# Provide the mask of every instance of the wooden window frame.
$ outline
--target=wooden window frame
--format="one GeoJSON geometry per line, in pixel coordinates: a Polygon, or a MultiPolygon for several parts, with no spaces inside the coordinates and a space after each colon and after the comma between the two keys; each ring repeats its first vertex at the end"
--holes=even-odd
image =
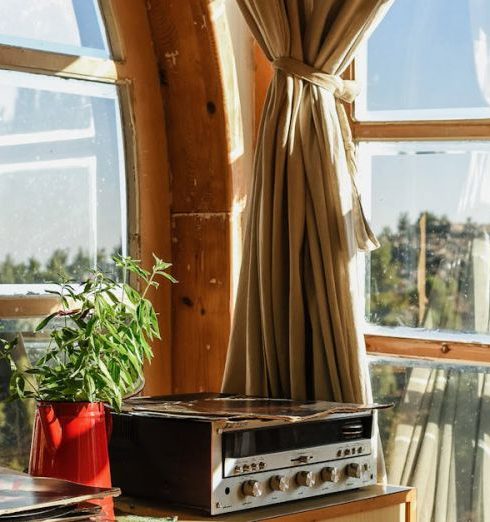
{"type": "MultiPolygon", "coordinates": [[[[128,244],[131,255],[142,260],[143,266],[151,266],[153,253],[165,259],[170,259],[170,199],[164,112],[160,89],[160,80],[153,45],[145,0],[99,0],[113,59],[82,57],[7,45],[0,45],[0,69],[37,73],[69,79],[81,79],[118,85],[124,137],[124,148],[126,169],[128,222],[128,244]]],[[[171,311],[170,299],[171,293],[169,285],[162,285],[149,296],[158,312],[161,330],[165,335],[165,340],[154,342],[155,356],[151,365],[145,368],[146,384],[145,392],[152,394],[171,393],[170,315],[171,311]]],[[[57,309],[59,304],[55,297],[43,295],[37,296],[0,296],[0,318],[34,317],[46,315],[57,309]]]]}
{"type": "MultiPolygon", "coordinates": [[[[355,118],[355,102],[346,106],[354,141],[399,141],[479,141],[490,140],[490,119],[473,120],[469,119],[447,120],[389,121],[360,121],[355,118]]],[[[477,336],[468,333],[468,340],[455,340],[449,335],[445,337],[444,333],[440,333],[437,339],[402,336],[398,336],[395,331],[392,336],[388,333],[380,335],[366,333],[365,337],[367,352],[372,355],[388,355],[398,357],[432,359],[484,364],[490,364],[490,344],[475,342],[472,338],[477,336]]],[[[356,79],[356,64],[355,59],[345,74],[346,79],[356,79]]]]}

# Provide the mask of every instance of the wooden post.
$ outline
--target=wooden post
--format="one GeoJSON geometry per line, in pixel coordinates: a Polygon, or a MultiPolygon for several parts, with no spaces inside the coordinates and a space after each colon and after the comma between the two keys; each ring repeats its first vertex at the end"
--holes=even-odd
{"type": "MultiPolygon", "coordinates": [[[[127,142],[127,155],[133,164],[134,171],[128,174],[136,177],[131,185],[134,191],[130,195],[130,205],[137,205],[131,212],[137,226],[131,235],[130,240],[139,251],[143,266],[148,267],[153,264],[153,253],[166,260],[170,259],[170,229],[168,171],[163,105],[159,93],[159,79],[154,50],[151,45],[152,37],[145,2],[141,0],[128,2],[124,0],[114,0],[110,3],[114,17],[114,22],[121,40],[118,45],[121,55],[116,63],[118,80],[125,86],[124,90],[130,98],[130,120],[124,122],[127,128],[133,128],[133,136],[132,143],[127,142]]],[[[158,290],[152,290],[149,295],[159,316],[159,321],[163,339],[153,343],[154,357],[153,362],[144,369],[147,382],[144,393],[153,394],[169,393],[171,389],[170,316],[170,284],[162,284],[158,290]]]]}
{"type": "Polygon", "coordinates": [[[420,243],[417,276],[418,299],[419,303],[418,326],[422,328],[425,317],[427,300],[426,289],[426,230],[427,214],[425,211],[421,216],[419,221],[420,237],[420,243]]]}
{"type": "Polygon", "coordinates": [[[172,350],[173,358],[173,391],[177,393],[220,389],[230,329],[230,237],[231,177],[240,167],[240,129],[239,106],[231,97],[236,89],[234,71],[233,54],[229,52],[231,45],[226,29],[224,0],[152,0],[147,3],[162,84],[161,92],[166,108],[166,122],[171,178],[172,203],[171,208],[173,273],[180,282],[172,288],[173,324],[172,350]],[[220,53],[220,46],[228,46],[228,52],[220,53]]]}

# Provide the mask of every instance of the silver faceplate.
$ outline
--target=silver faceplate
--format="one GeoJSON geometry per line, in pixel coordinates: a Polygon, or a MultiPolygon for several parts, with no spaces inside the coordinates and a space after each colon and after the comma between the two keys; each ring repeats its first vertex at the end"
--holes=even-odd
{"type": "Polygon", "coordinates": [[[301,449],[236,459],[222,459],[222,429],[214,429],[212,435],[212,493],[210,513],[214,515],[242,510],[354,489],[375,484],[377,480],[376,469],[375,437],[353,441],[329,444],[312,448],[301,449]],[[247,480],[259,481],[263,491],[262,495],[256,497],[244,495],[242,487],[247,480]],[[269,480],[276,475],[285,476],[289,483],[289,489],[285,492],[272,491],[269,480]],[[315,479],[315,485],[311,488],[297,485],[296,476],[299,471],[311,471],[315,479]],[[340,480],[335,483],[321,480],[321,471],[326,467],[336,467],[340,472],[340,480]],[[346,474],[347,466],[354,463],[359,464],[362,470],[360,478],[352,478],[346,474]],[[241,472],[235,472],[235,466],[241,466],[241,472]],[[248,471],[243,472],[243,465],[249,465],[248,471]],[[266,464],[260,470],[260,463],[266,464]],[[250,469],[255,462],[255,470],[250,469]]]}
{"type": "Polygon", "coordinates": [[[245,476],[222,477],[220,472],[213,474],[213,492],[211,508],[211,514],[213,515],[295,500],[372,485],[376,483],[376,463],[372,453],[364,456],[342,459],[338,459],[300,466],[291,467],[277,471],[270,470],[249,474],[245,476]],[[244,496],[241,485],[247,480],[254,480],[260,482],[263,492],[259,497],[244,496]],[[337,467],[340,471],[341,477],[338,483],[321,481],[321,470],[328,466],[337,467]],[[286,477],[289,483],[289,489],[285,492],[273,491],[270,486],[270,479],[275,475],[281,475],[286,477]],[[296,484],[296,474],[301,471],[311,471],[315,479],[315,485],[310,488],[296,484]],[[348,477],[346,473],[347,465],[357,462],[361,467],[361,478],[348,477]]]}

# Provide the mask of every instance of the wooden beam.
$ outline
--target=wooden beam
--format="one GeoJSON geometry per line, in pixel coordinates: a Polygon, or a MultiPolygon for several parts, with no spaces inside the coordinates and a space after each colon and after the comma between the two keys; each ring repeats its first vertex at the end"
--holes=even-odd
{"type": "MultiPolygon", "coordinates": [[[[118,78],[126,82],[131,111],[125,113],[125,126],[128,138],[126,148],[133,167],[127,175],[135,177],[130,194],[131,221],[138,226],[132,231],[130,242],[133,246],[133,254],[141,258],[143,266],[150,267],[153,262],[153,253],[166,260],[171,260],[170,233],[170,216],[169,175],[164,111],[160,91],[159,76],[145,0],[112,0],[112,9],[121,39],[120,48],[124,50],[124,58],[118,72],[118,78]]],[[[145,392],[149,394],[169,393],[171,389],[171,292],[170,285],[164,283],[149,295],[158,313],[163,340],[154,342],[154,359],[144,372],[147,382],[145,392]]]]}
{"type": "Polygon", "coordinates": [[[230,81],[230,68],[222,61],[233,53],[220,53],[220,46],[227,45],[231,50],[231,41],[225,44],[227,38],[224,1],[220,0],[190,0],[183,2],[172,0],[149,0],[148,5],[155,47],[162,80],[162,97],[165,101],[167,130],[171,173],[173,258],[179,283],[173,290],[173,382],[175,391],[220,390],[230,328],[230,235],[231,181],[234,169],[238,168],[237,137],[235,125],[241,124],[232,111],[233,104],[225,93],[224,85],[230,81]]]}
{"type": "Polygon", "coordinates": [[[162,94],[165,100],[169,157],[172,174],[172,212],[227,212],[229,208],[229,167],[224,98],[215,43],[212,33],[212,25],[207,0],[191,0],[184,2],[169,0],[150,0],[149,12],[163,87],[162,94]]]}
{"type": "Polygon", "coordinates": [[[219,391],[221,386],[222,372],[224,367],[228,337],[230,308],[230,283],[229,272],[230,268],[229,249],[229,216],[223,213],[209,214],[199,213],[195,214],[173,214],[172,223],[173,256],[178,262],[175,267],[175,274],[179,282],[173,289],[174,318],[173,322],[174,342],[174,393],[182,393],[200,391],[219,391]]]}

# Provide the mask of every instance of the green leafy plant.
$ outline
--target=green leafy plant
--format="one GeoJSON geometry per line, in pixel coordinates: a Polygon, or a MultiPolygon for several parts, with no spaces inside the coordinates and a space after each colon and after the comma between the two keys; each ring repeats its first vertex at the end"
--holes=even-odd
{"type": "Polygon", "coordinates": [[[62,282],[57,290],[50,291],[58,296],[63,308],[45,318],[37,325],[36,332],[50,326],[50,343],[44,355],[27,368],[19,367],[11,356],[17,341],[5,342],[0,349],[0,356],[9,360],[12,372],[9,387],[11,400],[33,398],[39,401],[106,402],[119,411],[124,396],[132,392],[141,380],[144,361],[152,358],[152,350],[149,343],[160,335],[156,312],[146,296],[151,287],[158,287],[158,278],[164,278],[172,282],[176,280],[167,272],[171,265],[154,256],[155,262],[151,271],[144,270],[138,261],[128,257],[113,257],[118,268],[132,274],[143,283],[141,293],[127,283],[118,283],[100,270],[94,270],[89,279],[78,288],[68,282],[62,282]]]}

